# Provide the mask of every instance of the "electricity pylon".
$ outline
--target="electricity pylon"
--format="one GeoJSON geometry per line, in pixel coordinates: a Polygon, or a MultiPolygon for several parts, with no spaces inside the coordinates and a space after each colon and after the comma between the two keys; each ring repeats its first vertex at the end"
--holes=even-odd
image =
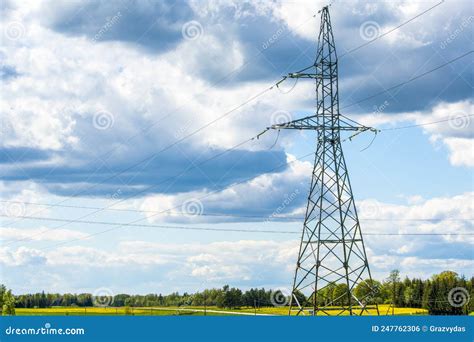
{"type": "MultiPolygon", "coordinates": [[[[281,124],[275,124],[267,129],[284,129],[313,130],[317,132],[317,144],[311,182],[290,303],[290,314],[351,314],[368,314],[368,304],[377,290],[372,280],[368,262],[341,143],[341,132],[352,131],[353,136],[365,131],[377,132],[375,129],[361,125],[339,113],[338,74],[338,63],[328,6],[321,10],[321,21],[316,60],[314,65],[295,73],[290,73],[286,78],[301,78],[314,79],[316,84],[316,114],[281,124]],[[354,290],[358,285],[362,295],[357,298],[354,290]],[[298,299],[301,293],[307,298],[301,303],[298,299]],[[309,68],[315,71],[308,74],[309,68]]],[[[377,305],[375,313],[379,313],[377,305]]]]}

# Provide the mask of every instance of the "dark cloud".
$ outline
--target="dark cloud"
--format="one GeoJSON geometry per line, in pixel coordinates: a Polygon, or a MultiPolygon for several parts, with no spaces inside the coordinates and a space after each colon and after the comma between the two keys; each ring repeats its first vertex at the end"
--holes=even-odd
{"type": "Polygon", "coordinates": [[[102,1],[96,0],[85,2],[56,2],[49,4],[49,15],[45,17],[45,24],[62,33],[72,35],[85,35],[90,39],[98,42],[103,41],[122,41],[132,43],[153,52],[162,52],[171,49],[183,38],[181,32],[183,24],[192,18],[192,11],[185,1],[173,1],[169,0],[161,1],[102,1]]]}
{"type": "Polygon", "coordinates": [[[0,164],[20,163],[45,160],[49,159],[52,155],[52,151],[33,149],[35,148],[21,147],[0,147],[0,164]]]}
{"type": "MultiPolygon", "coordinates": [[[[240,7],[220,5],[218,12],[197,15],[185,1],[91,1],[44,3],[44,24],[65,35],[87,36],[91,40],[129,42],[153,55],[171,50],[183,41],[181,30],[184,23],[190,20],[198,20],[203,27],[204,35],[214,36],[224,48],[212,54],[196,40],[195,62],[189,72],[209,81],[214,81],[227,75],[232,70],[219,65],[234,42],[238,42],[243,54],[245,66],[233,75],[224,86],[235,86],[244,81],[274,79],[282,74],[300,69],[313,62],[317,36],[312,40],[293,33],[283,21],[257,10],[251,3],[242,3],[240,7]],[[243,11],[249,15],[237,15],[243,11]]],[[[245,178],[256,176],[285,161],[283,152],[260,152],[234,151],[202,166],[202,172],[196,169],[189,171],[176,182],[164,182],[167,178],[175,176],[187,168],[190,159],[196,163],[220,151],[204,148],[201,152],[192,146],[172,149],[118,176],[113,176],[152,153],[155,146],[166,145],[170,137],[147,139],[145,135],[134,141],[132,146],[123,145],[113,157],[104,164],[93,156],[117,144],[117,136],[128,136],[142,126],[138,119],[121,124],[121,116],[117,114],[114,128],[119,130],[102,131],[90,130],[90,123],[76,119],[72,136],[81,138],[80,149],[57,152],[68,162],[57,167],[22,165],[26,161],[50,160],[51,152],[24,149],[16,151],[5,149],[1,159],[3,163],[16,163],[27,171],[28,177],[9,168],[2,171],[2,179],[16,181],[30,179],[43,183],[50,191],[58,194],[69,195],[94,183],[104,183],[84,192],[91,196],[111,195],[120,188],[126,196],[154,185],[153,189],[143,193],[173,193],[227,185],[245,178]]],[[[465,52],[470,43],[469,29],[456,30],[466,15],[461,11],[452,17],[446,30],[435,30],[429,16],[423,16],[401,30],[407,42],[392,43],[386,37],[350,54],[342,56],[349,50],[367,42],[360,34],[360,27],[368,21],[374,22],[382,28],[393,27],[407,19],[391,8],[378,3],[371,11],[354,12],[354,7],[339,4],[331,7],[334,33],[340,58],[339,65],[341,108],[435,67],[465,52]],[[457,32],[455,38],[447,42],[452,32],[457,32]],[[426,37],[421,34],[424,29],[429,33],[426,37]]],[[[384,112],[391,113],[426,109],[441,101],[453,102],[472,97],[472,58],[468,57],[412,83],[370,100],[342,110],[343,114],[371,112],[385,102],[384,112]]],[[[2,78],[20,77],[14,67],[4,65],[0,71],[2,78]]],[[[305,24],[319,26],[319,17],[305,24]]],[[[443,11],[441,6],[433,11],[443,11]]],[[[124,108],[128,114],[133,112],[124,108]]]]}
{"type": "MultiPolygon", "coordinates": [[[[116,1],[108,2],[93,1],[85,4],[64,4],[55,7],[49,23],[55,30],[68,34],[85,35],[92,39],[100,32],[104,24],[118,12],[122,13],[120,19],[99,36],[100,40],[114,40],[131,42],[152,53],[167,51],[182,41],[181,30],[183,24],[189,20],[197,20],[203,25],[203,35],[215,37],[223,47],[214,51],[196,41],[196,48],[190,57],[190,73],[212,82],[227,79],[221,86],[234,86],[242,82],[260,80],[273,81],[280,76],[307,66],[314,62],[317,39],[317,33],[313,39],[304,38],[294,33],[283,20],[276,19],[269,11],[258,10],[252,3],[230,4],[219,4],[218,12],[211,11],[197,15],[185,1],[171,2],[116,1]],[[243,59],[244,66],[240,68],[224,63],[235,42],[239,43],[243,59]]],[[[374,37],[406,21],[408,17],[395,9],[385,5],[360,1],[351,6],[335,5],[331,7],[334,35],[339,56],[340,96],[341,104],[348,105],[437,66],[467,51],[471,43],[469,30],[462,26],[467,14],[460,9],[449,21],[442,31],[438,25],[434,25],[431,15],[443,10],[443,4],[393,33],[347,55],[348,51],[368,42],[361,29],[369,22],[376,26],[374,37]],[[390,39],[398,34],[405,38],[393,43],[390,39]],[[448,38],[455,33],[455,39],[448,38]]],[[[473,69],[469,65],[473,60],[467,58],[417,81],[351,108],[349,112],[371,112],[382,103],[389,101],[384,111],[392,113],[425,109],[440,101],[457,101],[471,97],[473,69]]],[[[312,25],[319,28],[319,15],[311,19],[312,13],[308,13],[308,22],[301,23],[306,28],[312,25]]],[[[431,6],[427,2],[426,9],[431,6]]]]}
{"type": "Polygon", "coordinates": [[[7,55],[2,51],[0,51],[0,80],[4,81],[4,82],[10,79],[20,76],[15,67],[11,65],[7,64],[7,55]]]}
{"type": "Polygon", "coordinates": [[[51,154],[42,150],[25,149],[9,150],[9,155],[15,155],[11,161],[6,153],[2,153],[2,161],[13,163],[0,171],[0,179],[10,181],[20,181],[31,180],[41,184],[48,190],[53,193],[66,196],[79,192],[84,196],[102,196],[109,197],[118,192],[122,196],[130,196],[138,193],[142,195],[154,193],[176,193],[197,190],[204,188],[213,189],[225,187],[233,183],[252,178],[269,171],[282,172],[284,168],[277,168],[285,163],[286,157],[282,151],[272,152],[268,151],[252,152],[241,150],[232,151],[206,163],[202,162],[215,155],[220,154],[222,150],[206,149],[202,151],[198,151],[189,146],[171,149],[164,153],[152,155],[139,154],[139,151],[130,149],[126,161],[119,158],[113,159],[95,159],[90,155],[85,155],[81,158],[73,153],[68,153],[68,164],[50,165],[28,165],[21,163],[27,161],[46,161],[51,154]],[[191,165],[200,165],[195,168],[191,165]],[[188,152],[183,155],[184,150],[188,152]]]}
{"type": "MultiPolygon", "coordinates": [[[[350,16],[351,8],[344,9],[334,6],[333,15],[333,25],[339,57],[340,93],[341,107],[347,106],[429,71],[470,50],[470,34],[468,29],[460,29],[466,20],[466,14],[462,9],[468,2],[459,2],[459,10],[453,14],[446,11],[448,4],[444,3],[397,30],[353,52],[351,50],[369,42],[360,30],[368,23],[378,26],[374,38],[403,23],[412,16],[402,15],[382,4],[378,4],[370,15],[359,14],[350,16]],[[441,28],[431,16],[443,17],[443,10],[446,14],[446,21],[450,23],[441,28]],[[455,32],[456,37],[446,44],[447,40],[455,32]]],[[[459,101],[472,97],[473,76],[472,57],[465,58],[412,82],[344,110],[345,113],[355,112],[364,113],[375,111],[387,100],[388,104],[384,106],[384,113],[394,113],[429,109],[439,101],[452,102],[459,101]]],[[[427,2],[419,12],[434,5],[427,2]]]]}
{"type": "MultiPolygon", "coordinates": [[[[235,7],[228,9],[223,9],[222,14],[217,18],[212,18],[211,32],[227,45],[231,46],[232,42],[239,42],[243,53],[245,66],[232,77],[232,81],[237,82],[268,79],[272,80],[295,69],[299,69],[314,62],[310,49],[307,54],[301,52],[314,43],[298,36],[282,21],[274,20],[267,14],[257,14],[236,18],[235,7]]],[[[214,82],[224,74],[215,74],[208,72],[212,66],[207,63],[201,63],[197,70],[201,77],[211,78],[214,82]]],[[[221,57],[215,55],[214,59],[217,63],[221,57]]],[[[250,13],[259,13],[254,9],[249,9],[250,13]]],[[[224,49],[223,53],[227,53],[224,49]]]]}
{"type": "MultiPolygon", "coordinates": [[[[467,3],[460,3],[458,12],[450,16],[448,24],[442,30],[430,16],[434,13],[439,17],[443,11],[443,4],[386,36],[356,50],[352,50],[411,18],[388,6],[361,1],[351,6],[334,5],[331,9],[333,28],[339,59],[340,96],[341,106],[346,106],[417,76],[467,52],[471,43],[471,34],[466,25],[473,20],[461,9],[467,3]],[[371,38],[362,28],[373,25],[376,31],[371,38]]],[[[210,32],[218,36],[221,41],[230,46],[232,41],[240,42],[244,55],[245,66],[229,78],[228,84],[245,81],[260,80],[273,81],[281,75],[304,68],[314,62],[317,43],[317,35],[312,39],[304,38],[293,33],[284,22],[254,9],[249,11],[255,15],[235,18],[235,10],[223,8],[218,17],[207,18],[210,32]]],[[[345,112],[362,113],[371,112],[387,101],[384,112],[393,113],[428,109],[440,101],[453,102],[472,97],[473,78],[472,57],[467,57],[399,88],[351,107],[345,112]]],[[[215,56],[211,59],[197,58],[202,62],[193,70],[201,77],[215,81],[226,75],[230,70],[215,69],[214,64],[219,62],[222,56],[215,56]]],[[[301,25],[319,27],[319,17],[301,25]]],[[[427,3],[420,12],[434,4],[427,3]]]]}
{"type": "Polygon", "coordinates": [[[9,79],[17,77],[19,75],[14,67],[6,65],[0,65],[0,78],[2,81],[6,81],[9,79]]]}

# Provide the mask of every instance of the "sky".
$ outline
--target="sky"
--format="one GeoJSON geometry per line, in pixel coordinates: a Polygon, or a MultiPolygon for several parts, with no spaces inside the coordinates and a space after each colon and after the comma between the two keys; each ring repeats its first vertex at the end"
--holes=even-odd
{"type": "MultiPolygon", "coordinates": [[[[315,131],[269,131],[259,139],[249,140],[269,126],[315,113],[314,84],[310,81],[288,81],[270,89],[282,76],[314,64],[320,18],[318,12],[328,1],[90,1],[1,1],[0,94],[0,267],[1,281],[18,294],[29,292],[151,293],[190,292],[221,286],[283,288],[291,287],[316,144],[315,131]]],[[[403,276],[426,278],[448,269],[470,277],[474,274],[474,242],[473,231],[474,175],[473,58],[471,54],[390,91],[382,92],[444,64],[472,50],[474,13],[470,1],[331,1],[330,12],[338,56],[340,112],[362,124],[382,130],[375,138],[368,132],[342,142],[373,277],[382,281],[392,269],[399,269],[403,276]],[[454,233],[462,235],[376,235],[386,233],[454,233]],[[398,27],[429,8],[424,14],[398,27]]]]}

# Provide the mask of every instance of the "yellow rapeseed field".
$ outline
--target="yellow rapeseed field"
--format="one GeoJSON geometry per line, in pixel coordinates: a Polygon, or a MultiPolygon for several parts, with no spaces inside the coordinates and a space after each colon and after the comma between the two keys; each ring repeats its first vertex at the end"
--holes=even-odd
{"type": "MultiPolygon", "coordinates": [[[[53,307],[51,308],[16,308],[16,315],[22,316],[31,315],[49,316],[50,315],[204,315],[206,310],[206,315],[226,315],[249,314],[284,315],[288,315],[288,307],[270,307],[260,308],[256,310],[254,308],[248,307],[237,309],[226,309],[214,307],[156,307],[151,308],[149,307],[116,307],[53,307]]],[[[428,310],[417,308],[394,308],[394,315],[426,315],[428,310]]],[[[392,315],[392,310],[387,304],[379,305],[379,311],[381,315],[392,315]]],[[[371,314],[376,315],[375,309],[370,309],[371,314]]]]}

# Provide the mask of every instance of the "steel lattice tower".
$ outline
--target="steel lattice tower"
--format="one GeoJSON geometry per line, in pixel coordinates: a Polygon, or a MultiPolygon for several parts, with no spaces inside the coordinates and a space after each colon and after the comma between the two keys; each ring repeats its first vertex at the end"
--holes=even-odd
{"type": "Polygon", "coordinates": [[[296,73],[289,74],[286,78],[303,78],[314,79],[316,84],[316,114],[304,118],[268,127],[274,129],[316,130],[317,134],[317,144],[314,165],[293,285],[290,306],[290,314],[368,314],[367,302],[375,291],[372,280],[349,178],[348,172],[343,153],[340,133],[346,131],[353,131],[353,136],[367,130],[376,131],[372,128],[363,126],[339,113],[338,74],[338,62],[328,7],[321,9],[321,20],[315,64],[296,73]],[[354,291],[355,287],[362,283],[366,288],[364,298],[356,298],[354,291]],[[298,293],[304,294],[307,298],[305,302],[298,302],[298,293]],[[306,73],[311,68],[315,73],[306,73]]]}

